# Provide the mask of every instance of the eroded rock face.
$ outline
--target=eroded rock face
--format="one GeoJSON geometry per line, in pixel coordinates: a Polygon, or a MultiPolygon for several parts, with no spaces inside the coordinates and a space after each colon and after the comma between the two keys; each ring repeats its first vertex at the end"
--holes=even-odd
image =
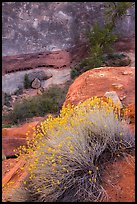
{"type": "Polygon", "coordinates": [[[53,68],[57,69],[65,67],[69,67],[72,59],[71,58],[71,53],[64,50],[65,51],[58,51],[48,52],[33,54],[29,54],[13,56],[6,56],[2,58],[3,63],[2,66],[2,74],[4,74],[19,71],[29,70],[43,67],[46,68],[53,68]]]}
{"type": "MultiPolygon", "coordinates": [[[[3,2],[2,7],[2,21],[3,27],[2,31],[3,43],[3,56],[12,55],[31,53],[50,51],[54,51],[63,50],[69,49],[82,42],[84,43],[86,41],[85,36],[86,31],[93,26],[97,20],[102,26],[104,22],[103,15],[104,6],[103,2],[43,2],[3,2]]],[[[123,19],[117,22],[116,33],[117,33],[124,37],[129,37],[135,33],[135,19],[134,15],[136,9],[132,8],[127,11],[127,14],[123,19]]]]}

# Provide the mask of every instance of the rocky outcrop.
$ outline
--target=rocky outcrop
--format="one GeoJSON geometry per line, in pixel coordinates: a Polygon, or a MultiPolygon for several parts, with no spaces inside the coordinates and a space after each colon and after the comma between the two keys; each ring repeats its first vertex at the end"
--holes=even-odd
{"type": "Polygon", "coordinates": [[[71,59],[71,53],[66,51],[56,51],[52,52],[46,52],[34,54],[28,54],[12,56],[6,56],[2,58],[3,63],[2,64],[2,71],[3,75],[7,73],[9,73],[19,71],[34,69],[43,67],[46,68],[53,68],[57,69],[65,67],[70,67],[71,59]]]}
{"type": "Polygon", "coordinates": [[[76,79],[70,87],[67,94],[66,98],[65,105],[69,103],[75,105],[93,96],[104,96],[105,93],[109,91],[116,91],[116,92],[118,96],[122,101],[123,106],[125,107],[130,104],[133,103],[134,105],[135,101],[135,68],[133,67],[103,67],[99,68],[96,68],[88,71],[84,73],[77,78],[76,79]],[[120,89],[119,87],[120,84],[120,89]]]}
{"type": "MultiPolygon", "coordinates": [[[[3,2],[2,7],[2,19],[3,29],[2,36],[3,56],[12,55],[31,53],[50,51],[66,50],[78,45],[81,43],[85,43],[86,39],[86,33],[91,27],[91,30],[95,22],[99,22],[102,26],[104,24],[104,20],[103,16],[104,10],[104,3],[102,2],[42,2],[3,2]]],[[[135,34],[135,7],[129,9],[124,17],[118,21],[115,31],[118,34],[123,37],[130,37],[135,34]]]]}
{"type": "MultiPolygon", "coordinates": [[[[37,68],[39,68],[39,77],[42,77],[42,74],[40,74],[42,68],[48,69],[49,68],[59,69],[64,68],[72,68],[83,59],[88,56],[88,45],[80,43],[79,46],[75,46],[70,49],[68,50],[70,51],[63,51],[43,52],[35,54],[30,53],[30,54],[19,55],[11,56],[4,56],[2,59],[2,75],[18,71],[29,70],[33,69],[34,72],[30,72],[31,75],[35,73],[37,68]]],[[[116,64],[119,64],[119,66],[124,65],[135,66],[135,38],[133,37],[129,39],[128,38],[122,39],[120,39],[115,43],[114,48],[117,58],[114,59],[114,57],[110,57],[110,60],[106,55],[106,63],[108,63],[108,66],[116,66],[116,64]]]]}
{"type": "Polygon", "coordinates": [[[69,68],[61,68],[63,69],[55,70],[57,69],[52,69],[53,78],[52,76],[50,79],[43,81],[42,80],[42,84],[41,86],[45,89],[46,89],[53,85],[62,85],[66,83],[66,82],[70,80],[70,73],[71,69],[69,68]]]}
{"type": "Polygon", "coordinates": [[[19,152],[15,150],[18,148],[19,148],[19,146],[27,145],[26,140],[27,139],[20,137],[22,136],[18,137],[18,138],[13,135],[12,136],[8,137],[10,136],[7,136],[3,138],[2,139],[2,147],[4,152],[7,159],[9,158],[13,158],[15,157],[16,159],[16,154],[20,153],[19,152]]]}
{"type": "Polygon", "coordinates": [[[4,106],[5,102],[5,94],[2,90],[2,106],[4,106]]]}
{"type": "Polygon", "coordinates": [[[11,202],[9,201],[13,200],[13,194],[15,193],[15,189],[18,189],[20,186],[20,184],[27,175],[27,171],[22,170],[25,168],[26,162],[24,158],[17,160],[19,159],[12,159],[4,160],[2,164],[2,167],[4,171],[7,170],[5,173],[2,179],[2,183],[3,187],[2,192],[2,198],[3,202],[11,202]],[[9,166],[10,166],[8,169],[6,168],[9,166]],[[9,168],[10,168],[10,172],[9,169],[9,168]]]}
{"type": "Polygon", "coordinates": [[[42,80],[46,80],[52,77],[52,73],[49,71],[45,71],[38,69],[40,70],[36,69],[32,71],[27,74],[29,81],[31,82],[36,78],[37,78],[41,81],[42,80]]]}
{"type": "Polygon", "coordinates": [[[75,80],[71,86],[70,87],[68,91],[64,105],[71,104],[77,105],[80,102],[82,102],[91,97],[94,96],[102,97],[103,96],[110,96],[116,103],[119,99],[121,108],[127,108],[127,117],[131,125],[130,124],[131,129],[134,129],[135,117],[135,67],[100,67],[102,68],[98,68],[90,70],[84,73],[77,78],[75,80]]]}

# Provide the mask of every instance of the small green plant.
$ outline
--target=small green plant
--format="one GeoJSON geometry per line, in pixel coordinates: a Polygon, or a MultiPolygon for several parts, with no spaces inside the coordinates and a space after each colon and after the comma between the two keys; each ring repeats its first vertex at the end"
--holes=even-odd
{"type": "Polygon", "coordinates": [[[11,128],[13,126],[10,124],[2,124],[2,128],[11,128]]]}
{"type": "Polygon", "coordinates": [[[71,79],[73,79],[80,74],[78,72],[76,69],[76,68],[73,68],[71,71],[71,79]]]}
{"type": "MultiPolygon", "coordinates": [[[[84,61],[86,65],[84,65],[81,67],[83,68],[78,70],[74,68],[71,72],[71,77],[73,78],[90,69],[96,68],[102,66],[104,66],[103,55],[106,53],[113,53],[113,47],[114,41],[115,43],[118,38],[118,35],[114,34],[114,32],[113,31],[116,26],[117,20],[123,17],[124,14],[126,14],[127,10],[128,9],[134,5],[133,3],[129,2],[106,2],[104,6],[105,10],[104,15],[105,19],[105,23],[104,26],[100,26],[100,24],[96,22],[92,29],[91,28],[89,32],[87,32],[88,45],[89,44],[88,56],[84,61]]],[[[80,68],[80,63],[79,66],[80,68]]]]}
{"type": "Polygon", "coordinates": [[[12,123],[13,124],[17,124],[24,121],[28,118],[31,118],[37,116],[43,116],[48,113],[54,113],[58,114],[60,109],[62,106],[65,99],[66,93],[67,93],[67,89],[62,89],[56,86],[53,86],[51,87],[41,95],[35,96],[36,97],[31,97],[27,99],[25,99],[15,105],[14,109],[6,116],[6,119],[12,123]]]}
{"type": "Polygon", "coordinates": [[[107,23],[109,24],[111,30],[112,29],[115,27],[115,26],[117,22],[117,20],[122,18],[126,13],[128,9],[135,5],[135,2],[108,2],[104,4],[105,10],[105,18],[107,23]]]}
{"type": "Polygon", "coordinates": [[[110,29],[108,24],[106,24],[102,29],[99,24],[95,24],[93,28],[89,33],[88,38],[89,38],[89,42],[91,45],[90,49],[89,50],[89,58],[86,59],[89,67],[91,68],[95,68],[101,66],[103,63],[103,54],[107,52],[111,52],[113,51],[112,46],[113,43],[117,40],[117,36],[115,34],[114,35],[110,29]]]}
{"type": "Polygon", "coordinates": [[[31,83],[29,79],[28,74],[25,74],[24,77],[24,87],[25,89],[29,89],[31,87],[31,83]]]}
{"type": "Polygon", "coordinates": [[[6,93],[4,95],[4,105],[8,106],[9,108],[11,106],[11,102],[10,104],[11,99],[11,95],[6,93]]]}
{"type": "Polygon", "coordinates": [[[18,88],[14,93],[14,95],[18,95],[16,96],[23,94],[23,87],[19,86],[18,88]]]}
{"type": "Polygon", "coordinates": [[[112,53],[104,55],[103,54],[103,59],[105,66],[128,66],[131,62],[131,60],[128,55],[126,55],[122,53],[112,53]]]}
{"type": "Polygon", "coordinates": [[[88,63],[85,58],[84,60],[83,60],[73,68],[71,70],[71,79],[74,79],[75,78],[85,71],[87,71],[87,67],[88,63]]]}

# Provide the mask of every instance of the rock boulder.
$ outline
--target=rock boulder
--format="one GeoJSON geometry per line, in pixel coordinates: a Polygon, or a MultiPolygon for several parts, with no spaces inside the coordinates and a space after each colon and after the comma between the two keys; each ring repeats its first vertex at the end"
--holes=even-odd
{"type": "Polygon", "coordinates": [[[110,91],[112,92],[106,92],[104,96],[111,98],[111,99],[114,103],[115,104],[119,104],[120,108],[123,108],[123,106],[116,92],[114,91],[110,91]]]}
{"type": "Polygon", "coordinates": [[[41,87],[41,83],[39,79],[37,78],[35,78],[31,85],[31,87],[35,89],[39,89],[41,87]]]}
{"type": "Polygon", "coordinates": [[[52,77],[52,73],[50,72],[46,72],[42,70],[35,70],[31,72],[30,72],[27,74],[28,76],[29,81],[31,82],[36,78],[37,78],[41,81],[42,80],[46,80],[52,77]]]}
{"type": "Polygon", "coordinates": [[[117,92],[118,97],[123,99],[122,103],[126,108],[129,104],[133,103],[134,105],[135,101],[135,67],[103,67],[99,68],[96,68],[88,71],[84,73],[77,78],[75,80],[71,86],[70,87],[68,91],[64,105],[68,104],[68,103],[76,105],[77,104],[93,96],[104,96],[106,92],[115,91],[117,92]],[[122,89],[121,87],[120,89],[115,87],[114,84],[118,84],[122,85],[122,89]],[[127,72],[126,73],[126,74],[123,73],[127,72]]]}

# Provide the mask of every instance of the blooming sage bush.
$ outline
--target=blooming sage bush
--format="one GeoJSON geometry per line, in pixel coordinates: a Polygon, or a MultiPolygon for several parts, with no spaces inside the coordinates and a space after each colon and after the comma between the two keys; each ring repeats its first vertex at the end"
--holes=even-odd
{"type": "Polygon", "coordinates": [[[105,168],[106,162],[110,162],[125,157],[129,154],[132,155],[134,152],[134,137],[128,129],[127,123],[120,113],[120,108],[118,105],[114,105],[112,101],[108,98],[104,99],[95,97],[89,99],[82,103],[75,106],[68,105],[63,107],[58,117],[54,118],[51,115],[36,128],[33,141],[28,141],[29,148],[25,151],[28,153],[27,161],[29,161],[29,166],[28,168],[29,174],[22,187],[23,197],[24,195],[24,201],[39,202],[97,202],[105,201],[107,198],[107,194],[102,184],[102,174],[105,168]]]}

